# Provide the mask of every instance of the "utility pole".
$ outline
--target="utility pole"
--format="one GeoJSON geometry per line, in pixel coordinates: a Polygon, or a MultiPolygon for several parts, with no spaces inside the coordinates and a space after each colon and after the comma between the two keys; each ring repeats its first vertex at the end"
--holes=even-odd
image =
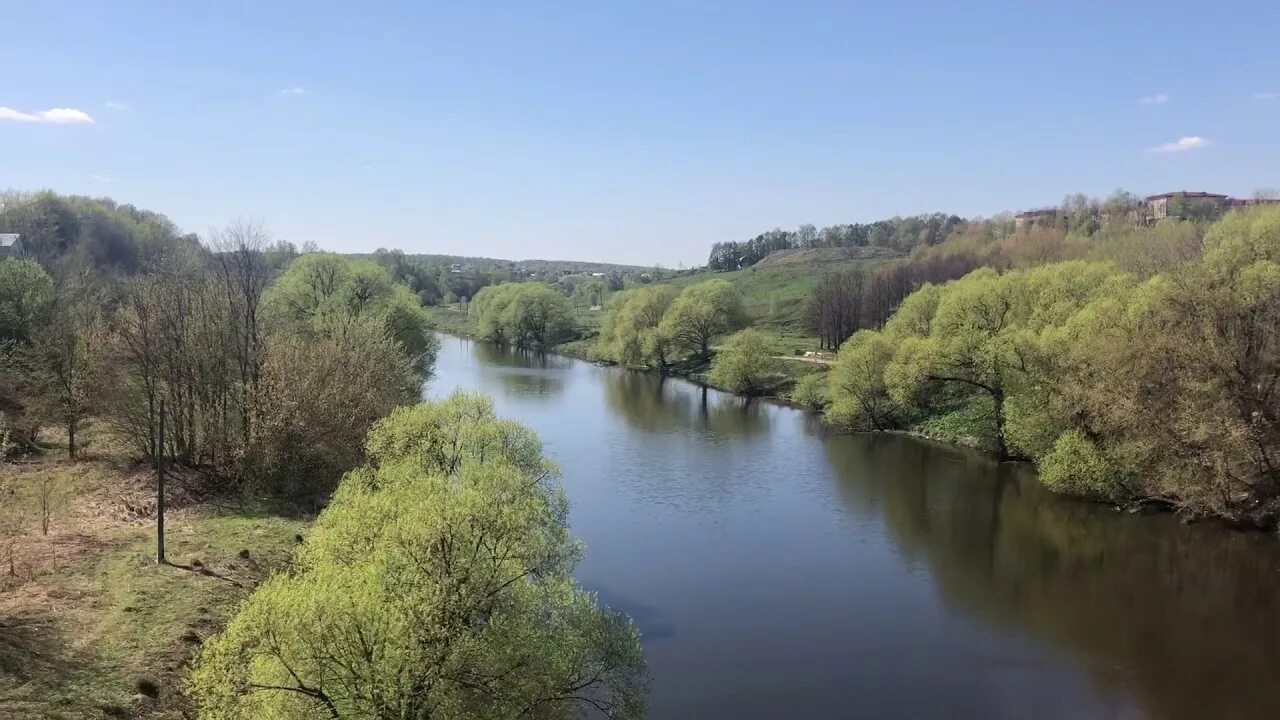
{"type": "Polygon", "coordinates": [[[164,448],[165,416],[164,398],[161,398],[159,406],[158,439],[156,450],[157,496],[157,531],[156,564],[166,564],[164,539],[165,505],[164,448]]]}

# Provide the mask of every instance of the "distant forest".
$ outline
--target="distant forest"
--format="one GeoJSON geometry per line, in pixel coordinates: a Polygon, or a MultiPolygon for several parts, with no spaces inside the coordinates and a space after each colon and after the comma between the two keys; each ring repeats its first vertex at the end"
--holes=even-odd
{"type": "MultiPolygon", "coordinates": [[[[127,276],[142,273],[165,249],[180,245],[197,250],[201,242],[195,233],[184,233],[165,215],[108,199],[61,195],[47,191],[32,193],[0,192],[0,234],[20,235],[20,248],[0,248],[0,254],[22,254],[45,266],[58,265],[91,268],[108,276],[127,276]]],[[[407,285],[423,306],[469,300],[483,287],[513,281],[559,282],[571,294],[579,284],[598,284],[610,290],[620,289],[626,282],[642,283],[665,277],[673,272],[659,267],[645,267],[585,261],[513,260],[431,254],[415,254],[380,248],[373,253],[348,254],[351,258],[372,260],[382,266],[395,282],[407,285]]],[[[320,251],[310,241],[300,246],[285,240],[275,240],[270,250],[274,265],[281,268],[300,255],[320,251]]]]}

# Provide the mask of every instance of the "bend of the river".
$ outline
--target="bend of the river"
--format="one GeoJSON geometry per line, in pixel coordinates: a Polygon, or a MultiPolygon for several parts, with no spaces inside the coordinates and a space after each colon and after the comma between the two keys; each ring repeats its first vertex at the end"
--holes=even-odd
{"type": "Polygon", "coordinates": [[[1280,543],[1269,537],[1177,522],[1172,516],[1134,516],[1052,495],[1040,488],[1025,468],[998,464],[969,452],[905,437],[832,435],[802,412],[708,391],[684,381],[602,367],[558,356],[539,356],[443,335],[438,365],[426,395],[440,398],[458,389],[490,393],[500,413],[535,428],[564,474],[574,534],[586,540],[586,557],[576,576],[608,605],[631,614],[640,629],[653,680],[651,718],[1186,718],[1280,718],[1280,543]]]}

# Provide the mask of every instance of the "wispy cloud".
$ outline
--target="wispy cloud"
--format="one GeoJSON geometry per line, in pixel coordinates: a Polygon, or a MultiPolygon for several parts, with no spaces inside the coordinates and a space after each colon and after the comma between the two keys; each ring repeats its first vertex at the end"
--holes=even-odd
{"type": "Polygon", "coordinates": [[[1254,93],[1254,99],[1262,101],[1268,101],[1280,98],[1280,93],[1265,91],[1262,91],[1254,93]]]}
{"type": "Polygon", "coordinates": [[[307,94],[307,90],[300,86],[293,87],[280,90],[277,94],[279,96],[298,96],[307,94]]]}
{"type": "Polygon", "coordinates": [[[93,124],[93,118],[82,110],[69,108],[57,108],[31,113],[21,111],[6,107],[0,106],[0,120],[7,120],[26,123],[55,124],[93,124]]]}
{"type": "Polygon", "coordinates": [[[1207,139],[1197,136],[1187,136],[1181,138],[1175,142],[1166,143],[1149,149],[1147,152],[1160,153],[1185,152],[1204,148],[1210,144],[1207,139]]]}
{"type": "Polygon", "coordinates": [[[126,103],[118,101],[109,101],[105,103],[107,108],[114,110],[124,110],[129,109],[130,106],[126,103]]]}
{"type": "Polygon", "coordinates": [[[1162,93],[1141,97],[1138,102],[1145,105],[1162,104],[1168,103],[1170,101],[1170,97],[1166,94],[1162,93]]]}
{"type": "Polygon", "coordinates": [[[95,181],[103,183],[112,183],[116,181],[113,177],[104,175],[95,174],[90,176],[95,181]]]}

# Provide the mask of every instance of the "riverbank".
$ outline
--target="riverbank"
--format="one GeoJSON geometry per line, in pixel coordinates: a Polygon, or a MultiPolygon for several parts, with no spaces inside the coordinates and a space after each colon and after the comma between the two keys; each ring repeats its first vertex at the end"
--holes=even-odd
{"type": "Polygon", "coordinates": [[[171,478],[166,525],[167,564],[155,564],[154,478],[150,467],[133,463],[122,450],[106,446],[107,438],[96,436],[82,458],[69,461],[56,450],[18,464],[0,464],[0,493],[5,497],[0,600],[0,716],[78,719],[83,717],[184,718],[192,711],[182,691],[187,669],[205,639],[220,629],[238,604],[261,581],[286,564],[307,521],[276,516],[256,508],[230,506],[196,498],[180,475],[171,478]]]}
{"type": "MultiPolygon", "coordinates": [[[[830,371],[831,364],[806,361],[802,356],[793,359],[783,356],[774,358],[781,366],[768,391],[762,394],[747,396],[715,384],[709,377],[710,361],[692,358],[675,363],[667,368],[667,376],[683,378],[697,385],[740,397],[760,400],[813,414],[837,431],[844,429],[829,423],[821,410],[798,402],[792,398],[790,392],[803,377],[830,371]]],[[[1065,494],[1122,511],[1134,512],[1158,509],[1176,514],[1185,522],[1215,520],[1235,530],[1273,532],[1280,526],[1280,512],[1262,509],[1258,512],[1237,516],[1194,514],[1168,499],[1135,497],[1119,501],[1093,499],[1065,494]]],[[[890,430],[885,433],[909,436],[993,456],[994,447],[982,438],[965,433],[966,424],[949,422],[942,418],[913,427],[890,430]]],[[[590,335],[550,348],[547,352],[597,364],[616,364],[597,360],[592,351],[597,337],[590,335]]],[[[482,343],[475,335],[474,323],[466,322],[466,317],[445,317],[453,322],[438,328],[442,331],[482,343]]],[[[658,369],[644,366],[628,367],[629,371],[659,374],[658,369]]],[[[1028,460],[1017,460],[1031,467],[1038,471],[1036,464],[1028,460]]],[[[437,310],[432,317],[438,317],[449,310],[437,310]]]]}
{"type": "Polygon", "coordinates": [[[888,716],[929,715],[945,697],[963,718],[991,717],[1014,700],[1004,693],[996,706],[986,690],[997,681],[1026,706],[1053,707],[1077,716],[1191,717],[1185,712],[1140,711],[1136,699],[1220,715],[1226,702],[1237,717],[1264,716],[1274,705],[1273,680],[1277,546],[1271,537],[1224,531],[1211,522],[1185,528],[1168,512],[1139,517],[1044,491],[1026,465],[998,463],[987,455],[897,434],[826,432],[810,417],[763,402],[745,402],[678,380],[661,383],[656,373],[620,371],[442,337],[442,352],[427,396],[441,399],[458,389],[491,394],[500,415],[524,422],[540,434],[563,473],[574,531],[587,547],[578,580],[633,616],[647,643],[654,682],[650,718],[699,717],[730,700],[738,717],[839,716],[851,706],[888,716]],[[1263,659],[1224,679],[1211,669],[1243,653],[1263,659]],[[808,663],[816,656],[848,658],[862,678],[808,663]],[[855,650],[869,642],[882,643],[884,663],[858,664],[855,650]],[[741,671],[715,672],[732,647],[741,671]],[[927,669],[918,664],[920,647],[940,648],[927,669]],[[971,649],[979,644],[996,660],[976,663],[971,649]],[[1081,659],[1104,676],[1081,674],[1081,659]],[[1035,667],[1036,683],[1027,683],[1026,667],[1035,667]]]}
{"type": "MultiPolygon", "coordinates": [[[[774,356],[780,369],[771,379],[771,385],[766,393],[750,397],[772,401],[799,409],[806,409],[790,399],[789,392],[803,377],[829,371],[830,363],[813,360],[798,354],[793,356],[783,355],[774,356]]],[[[481,342],[477,336],[475,322],[456,305],[427,307],[428,314],[440,332],[481,342]]],[[[574,339],[546,349],[547,352],[593,363],[616,364],[598,359],[594,351],[597,340],[597,325],[589,325],[579,328],[579,335],[574,339]]],[[[666,369],[669,376],[685,378],[696,384],[732,394],[732,390],[715,384],[709,377],[710,360],[691,358],[674,363],[666,369]]],[[[801,354],[806,347],[803,338],[777,335],[775,344],[778,350],[801,354]]],[[[632,371],[659,373],[658,369],[647,366],[628,366],[632,371]]]]}

